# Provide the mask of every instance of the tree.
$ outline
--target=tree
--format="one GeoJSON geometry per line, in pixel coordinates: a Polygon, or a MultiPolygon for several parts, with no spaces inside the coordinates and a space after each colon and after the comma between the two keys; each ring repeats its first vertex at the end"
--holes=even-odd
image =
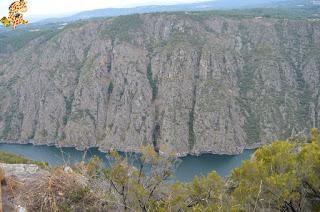
{"type": "Polygon", "coordinates": [[[296,149],[296,145],[285,141],[278,141],[271,145],[259,149],[252,160],[244,162],[241,167],[233,171],[231,178],[237,185],[232,194],[232,202],[235,207],[241,211],[253,211],[265,209],[274,210],[299,211],[300,197],[299,189],[301,186],[301,182],[297,175],[296,165],[297,163],[297,155],[294,153],[296,149]]]}
{"type": "Polygon", "coordinates": [[[316,129],[312,129],[311,132],[312,136],[311,139],[311,143],[304,145],[301,151],[298,156],[298,165],[297,170],[299,170],[299,176],[303,185],[303,198],[309,206],[315,210],[313,211],[320,211],[320,142],[319,131],[316,129]]]}
{"type": "Polygon", "coordinates": [[[196,177],[191,183],[174,182],[170,181],[178,161],[174,153],[158,154],[151,145],[141,148],[141,155],[135,156],[135,162],[116,152],[111,152],[112,161],[110,167],[104,170],[101,166],[102,161],[96,158],[86,165],[90,178],[98,178],[102,176],[102,180],[99,185],[108,182],[108,189],[106,193],[110,209],[122,211],[227,211],[287,211],[291,212],[314,211],[320,211],[320,142],[318,130],[312,129],[310,143],[306,140],[302,143],[293,139],[289,141],[277,141],[272,144],[258,149],[251,160],[243,162],[242,166],[234,170],[225,182],[216,172],[212,172],[205,176],[196,177]]]}
{"type": "Polygon", "coordinates": [[[137,157],[138,164],[138,168],[130,164],[127,157],[122,157],[118,152],[112,152],[111,154],[114,159],[112,166],[104,171],[105,177],[110,183],[110,191],[120,197],[120,201],[119,205],[125,210],[136,210],[149,211],[157,207],[157,204],[163,197],[162,189],[163,190],[167,181],[173,175],[177,159],[175,155],[171,153],[162,155],[160,155],[154,150],[152,146],[146,146],[141,149],[142,155],[137,157]]]}
{"type": "Polygon", "coordinates": [[[179,160],[174,153],[166,151],[162,146],[161,150],[168,153],[157,153],[152,145],[141,148],[141,154],[124,155],[114,151],[110,153],[112,159],[108,168],[103,165],[103,161],[96,156],[87,164],[81,163],[75,166],[74,171],[66,171],[61,167],[53,170],[50,174],[36,182],[37,185],[25,184],[26,188],[22,196],[29,202],[28,209],[36,211],[43,207],[49,211],[72,211],[83,210],[94,211],[98,209],[116,211],[211,211],[286,211],[291,212],[320,211],[320,142],[318,130],[312,128],[310,140],[306,139],[304,144],[293,139],[289,141],[278,141],[258,149],[251,160],[245,162],[232,172],[231,176],[224,180],[214,171],[205,176],[196,177],[191,183],[173,182],[172,178],[179,160]]]}

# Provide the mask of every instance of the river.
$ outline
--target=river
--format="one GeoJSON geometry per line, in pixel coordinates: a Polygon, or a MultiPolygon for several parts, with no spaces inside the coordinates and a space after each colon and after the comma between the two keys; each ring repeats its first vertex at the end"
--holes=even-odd
{"type": "MultiPolygon", "coordinates": [[[[242,161],[250,159],[255,150],[245,150],[242,154],[233,156],[227,155],[218,155],[206,154],[199,156],[188,156],[181,158],[182,160],[176,171],[176,175],[175,179],[180,181],[187,182],[191,181],[196,176],[206,175],[210,172],[214,170],[218,172],[222,176],[228,176],[234,168],[239,167],[242,163],[242,161]]],[[[31,144],[24,145],[20,144],[0,144],[0,151],[11,152],[20,155],[33,160],[44,161],[48,163],[53,166],[62,164],[66,163],[71,164],[81,161],[83,157],[84,153],[74,148],[59,148],[51,146],[35,146],[31,144]]],[[[100,152],[97,148],[93,148],[88,150],[86,156],[87,161],[95,155],[103,158],[105,163],[108,164],[107,154],[100,152]]]]}

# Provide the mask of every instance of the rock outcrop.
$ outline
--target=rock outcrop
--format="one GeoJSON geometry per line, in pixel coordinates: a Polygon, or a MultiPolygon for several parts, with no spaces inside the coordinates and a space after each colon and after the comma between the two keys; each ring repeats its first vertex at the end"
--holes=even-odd
{"type": "Polygon", "coordinates": [[[8,164],[0,163],[0,168],[3,169],[6,177],[10,177],[13,176],[18,179],[22,182],[26,181],[30,181],[42,176],[50,174],[49,173],[49,172],[44,170],[44,169],[39,168],[39,166],[32,164],[8,164]]]}
{"type": "MultiPolygon", "coordinates": [[[[26,211],[21,205],[22,202],[15,198],[20,195],[20,192],[14,190],[18,187],[29,186],[34,186],[38,183],[41,178],[49,176],[49,171],[42,169],[38,166],[33,164],[8,164],[0,163],[0,169],[4,171],[4,177],[3,183],[0,188],[1,189],[0,194],[2,193],[2,201],[1,203],[4,211],[15,211],[24,212],[26,211]]],[[[1,196],[0,199],[1,201],[1,196]]]]}
{"type": "MultiPolygon", "coordinates": [[[[210,13],[196,14],[173,13],[136,15],[75,23],[59,30],[44,30],[40,32],[26,32],[25,40],[10,41],[1,53],[0,70],[0,138],[16,142],[33,142],[37,144],[52,144],[60,146],[75,146],[79,148],[98,147],[102,150],[118,149],[124,151],[138,151],[142,145],[151,144],[160,149],[166,146],[182,155],[203,153],[236,154],[246,148],[255,147],[313,127],[319,127],[320,83],[320,23],[316,21],[220,17],[210,13]]],[[[22,34],[18,39],[25,39],[22,34]]]]}

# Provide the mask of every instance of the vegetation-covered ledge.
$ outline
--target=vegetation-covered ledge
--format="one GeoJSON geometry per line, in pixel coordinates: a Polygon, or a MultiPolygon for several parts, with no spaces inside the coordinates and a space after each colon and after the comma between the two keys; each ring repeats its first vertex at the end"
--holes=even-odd
{"type": "Polygon", "coordinates": [[[34,164],[43,167],[48,166],[48,163],[39,161],[34,161],[26,158],[22,156],[6,152],[1,152],[0,150],[0,163],[11,164],[34,164]]]}

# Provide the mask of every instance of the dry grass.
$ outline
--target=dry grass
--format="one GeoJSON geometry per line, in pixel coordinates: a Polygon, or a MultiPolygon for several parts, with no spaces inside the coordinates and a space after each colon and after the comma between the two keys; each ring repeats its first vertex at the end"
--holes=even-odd
{"type": "Polygon", "coordinates": [[[46,176],[42,178],[37,180],[36,184],[30,185],[26,185],[24,189],[26,189],[25,196],[24,200],[28,207],[32,211],[37,211],[41,210],[50,211],[58,211],[60,202],[62,202],[65,194],[70,187],[72,187],[75,182],[74,179],[62,170],[57,168],[50,176],[46,176]]]}
{"type": "Polygon", "coordinates": [[[54,212],[65,211],[105,211],[107,204],[101,197],[98,197],[96,193],[91,192],[91,191],[86,184],[86,181],[79,175],[73,172],[69,173],[65,172],[61,167],[57,169],[53,170],[51,174],[38,179],[31,184],[27,185],[25,184],[21,187],[19,189],[20,196],[19,199],[26,204],[27,211],[50,211],[54,212]]]}
{"type": "Polygon", "coordinates": [[[9,195],[14,196],[15,196],[16,193],[18,193],[19,186],[23,185],[21,184],[23,183],[19,182],[16,176],[10,176],[6,178],[6,189],[9,195]]]}

